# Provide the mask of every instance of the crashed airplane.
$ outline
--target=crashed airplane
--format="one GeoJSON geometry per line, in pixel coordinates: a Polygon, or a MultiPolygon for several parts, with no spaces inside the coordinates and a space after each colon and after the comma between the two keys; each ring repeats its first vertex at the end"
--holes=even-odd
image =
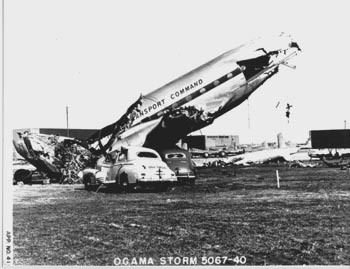
{"type": "MultiPolygon", "coordinates": [[[[258,38],[229,51],[146,95],[143,95],[127,109],[126,113],[117,121],[103,128],[94,134],[87,141],[76,141],[90,150],[93,155],[101,156],[114,151],[120,151],[122,146],[140,146],[147,147],[157,150],[173,147],[181,139],[190,133],[212,124],[214,120],[237,106],[247,99],[250,95],[266,81],[277,73],[280,65],[288,65],[288,61],[296,55],[300,49],[297,43],[292,40],[291,36],[284,34],[270,39],[258,38]]],[[[17,151],[23,156],[20,148],[16,147],[17,151]]]]}

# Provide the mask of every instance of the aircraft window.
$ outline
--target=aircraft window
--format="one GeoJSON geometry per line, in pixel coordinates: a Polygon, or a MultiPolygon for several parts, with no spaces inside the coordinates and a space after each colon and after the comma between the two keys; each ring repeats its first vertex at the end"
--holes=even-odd
{"type": "Polygon", "coordinates": [[[151,152],[141,152],[137,153],[137,156],[143,158],[157,158],[159,157],[155,154],[151,152]]]}
{"type": "Polygon", "coordinates": [[[234,74],[231,73],[227,74],[227,76],[228,80],[230,77],[231,79],[233,75],[234,74]]]}
{"type": "Polygon", "coordinates": [[[180,153],[173,153],[169,154],[166,154],[165,158],[166,157],[168,159],[183,158],[187,157],[184,155],[186,154],[180,153]]]}
{"type": "Polygon", "coordinates": [[[126,157],[124,153],[121,153],[118,157],[118,161],[122,161],[126,160],[126,157]]]}
{"type": "Polygon", "coordinates": [[[215,80],[217,81],[214,81],[214,86],[218,86],[220,84],[219,80],[215,80]]]}
{"type": "Polygon", "coordinates": [[[186,97],[186,101],[188,101],[192,100],[192,96],[190,95],[186,97]]]}
{"type": "Polygon", "coordinates": [[[175,109],[178,105],[179,104],[175,103],[172,105],[172,109],[175,109]]]}
{"type": "Polygon", "coordinates": [[[207,89],[204,88],[200,89],[200,93],[204,93],[206,90],[207,89]]]}

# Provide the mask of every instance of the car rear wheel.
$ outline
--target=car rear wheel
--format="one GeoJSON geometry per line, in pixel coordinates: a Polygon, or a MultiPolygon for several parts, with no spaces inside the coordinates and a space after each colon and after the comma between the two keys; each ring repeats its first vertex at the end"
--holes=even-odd
{"type": "Polygon", "coordinates": [[[88,174],[84,176],[83,180],[85,187],[86,190],[92,190],[93,186],[92,183],[94,180],[94,175],[92,174],[88,174]]]}

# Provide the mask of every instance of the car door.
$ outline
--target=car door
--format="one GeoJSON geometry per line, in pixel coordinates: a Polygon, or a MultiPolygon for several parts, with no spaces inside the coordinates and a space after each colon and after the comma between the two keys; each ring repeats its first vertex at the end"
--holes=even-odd
{"type": "Polygon", "coordinates": [[[113,166],[113,157],[112,159],[110,155],[107,155],[105,159],[101,165],[100,170],[106,175],[105,182],[106,183],[110,182],[111,180],[111,170],[113,166]]]}
{"type": "Polygon", "coordinates": [[[118,184],[119,182],[119,172],[120,170],[124,165],[126,161],[126,153],[122,152],[120,153],[118,153],[117,157],[113,166],[113,169],[111,169],[111,176],[118,184]]]}

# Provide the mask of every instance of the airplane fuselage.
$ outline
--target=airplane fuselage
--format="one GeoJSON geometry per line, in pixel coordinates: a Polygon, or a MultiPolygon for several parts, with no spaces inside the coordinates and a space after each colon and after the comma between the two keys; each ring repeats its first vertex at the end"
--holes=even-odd
{"type": "Polygon", "coordinates": [[[144,102],[134,122],[134,125],[143,122],[160,117],[167,111],[175,109],[184,105],[189,106],[194,105],[199,108],[201,108],[208,112],[214,111],[217,107],[218,103],[222,103],[231,97],[233,90],[237,88],[237,85],[245,85],[246,80],[241,69],[232,58],[233,53],[228,52],[184,75],[156,90],[144,96],[144,102]]]}
{"type": "Polygon", "coordinates": [[[284,63],[290,58],[296,55],[296,48],[292,46],[293,43],[290,38],[283,37],[283,44],[279,43],[277,47],[271,50],[259,39],[255,40],[223,54],[148,94],[143,97],[143,102],[131,124],[129,129],[120,135],[120,139],[114,142],[110,150],[118,149],[122,145],[131,145],[155,147],[166,139],[170,144],[191,132],[192,132],[211,124],[213,120],[237,106],[245,100],[270,77],[277,73],[279,65],[284,63]],[[178,110],[185,109],[190,107],[201,112],[203,117],[211,120],[175,120],[171,113],[178,110]]]}

